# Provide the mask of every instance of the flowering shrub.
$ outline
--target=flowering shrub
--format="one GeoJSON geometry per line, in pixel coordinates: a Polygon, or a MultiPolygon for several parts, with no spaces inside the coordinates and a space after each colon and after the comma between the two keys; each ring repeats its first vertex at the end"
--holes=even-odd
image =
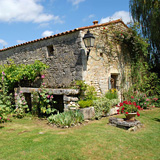
{"type": "MultiPolygon", "coordinates": [[[[49,90],[48,92],[46,88],[45,90],[45,83],[43,83],[41,87],[41,89],[38,93],[38,111],[39,109],[38,113],[39,112],[38,114],[42,116],[42,115],[47,114],[47,115],[51,115],[51,113],[53,113],[57,111],[54,107],[54,104],[57,102],[52,99],[54,99],[53,94],[54,93],[49,93],[49,90]]],[[[44,79],[44,74],[43,77],[44,79]]]]}
{"type": "Polygon", "coordinates": [[[16,109],[14,111],[16,117],[19,118],[23,118],[25,115],[25,111],[28,111],[29,109],[26,101],[24,96],[23,95],[21,91],[19,95],[16,94],[18,93],[15,93],[15,98],[17,102],[16,105],[16,109]]]}
{"type": "Polygon", "coordinates": [[[126,114],[131,113],[137,113],[137,116],[140,116],[139,112],[138,111],[138,110],[142,110],[142,109],[138,104],[137,106],[136,102],[127,101],[123,101],[123,103],[119,103],[119,107],[118,105],[119,109],[117,111],[118,115],[120,113],[126,114]]]}

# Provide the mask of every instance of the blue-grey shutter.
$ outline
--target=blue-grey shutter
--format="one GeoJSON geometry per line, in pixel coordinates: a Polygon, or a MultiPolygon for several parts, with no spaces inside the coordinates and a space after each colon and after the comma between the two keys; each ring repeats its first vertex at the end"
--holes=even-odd
{"type": "Polygon", "coordinates": [[[108,89],[111,89],[111,75],[108,79],[108,89]]]}

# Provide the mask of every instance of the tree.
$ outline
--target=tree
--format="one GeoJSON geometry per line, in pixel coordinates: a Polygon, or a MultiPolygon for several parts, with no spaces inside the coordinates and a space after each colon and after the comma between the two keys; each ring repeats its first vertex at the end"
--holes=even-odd
{"type": "Polygon", "coordinates": [[[158,73],[160,69],[160,0],[130,0],[129,4],[130,6],[130,11],[133,18],[134,22],[139,22],[141,27],[142,33],[145,38],[147,38],[150,45],[149,50],[151,54],[152,61],[152,65],[153,63],[155,67],[155,71],[158,73]]]}

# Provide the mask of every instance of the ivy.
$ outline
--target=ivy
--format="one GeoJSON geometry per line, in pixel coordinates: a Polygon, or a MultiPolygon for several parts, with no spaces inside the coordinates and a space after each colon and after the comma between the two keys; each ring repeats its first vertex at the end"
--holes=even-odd
{"type": "MultiPolygon", "coordinates": [[[[111,54],[114,55],[113,45],[120,45],[123,52],[129,54],[129,56],[125,55],[123,55],[124,61],[131,65],[131,75],[129,75],[131,80],[133,90],[137,90],[143,92],[145,92],[147,95],[160,94],[159,91],[158,86],[157,88],[159,82],[157,74],[153,72],[151,72],[150,59],[150,55],[148,51],[149,44],[147,42],[148,40],[143,38],[140,33],[140,28],[139,24],[135,23],[134,24],[130,24],[129,28],[122,28],[122,26],[114,25],[109,26],[109,28],[103,28],[103,29],[102,33],[107,35],[106,36],[107,40],[111,40],[110,44],[107,41],[107,44],[111,50],[111,54]]],[[[118,55],[122,53],[119,53],[117,49],[116,51],[118,55]]],[[[121,84],[122,88],[125,85],[121,84]]]]}

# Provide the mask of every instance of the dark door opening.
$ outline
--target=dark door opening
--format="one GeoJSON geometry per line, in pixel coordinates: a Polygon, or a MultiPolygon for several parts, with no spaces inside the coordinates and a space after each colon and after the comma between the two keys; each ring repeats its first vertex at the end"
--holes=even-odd
{"type": "Polygon", "coordinates": [[[54,108],[58,110],[60,113],[64,111],[64,106],[63,99],[63,95],[53,95],[54,99],[53,100],[57,102],[54,104],[54,108]]]}
{"type": "Polygon", "coordinates": [[[23,93],[24,96],[28,106],[29,107],[29,111],[26,112],[31,112],[32,110],[32,106],[31,97],[31,93],[23,93]]]}

